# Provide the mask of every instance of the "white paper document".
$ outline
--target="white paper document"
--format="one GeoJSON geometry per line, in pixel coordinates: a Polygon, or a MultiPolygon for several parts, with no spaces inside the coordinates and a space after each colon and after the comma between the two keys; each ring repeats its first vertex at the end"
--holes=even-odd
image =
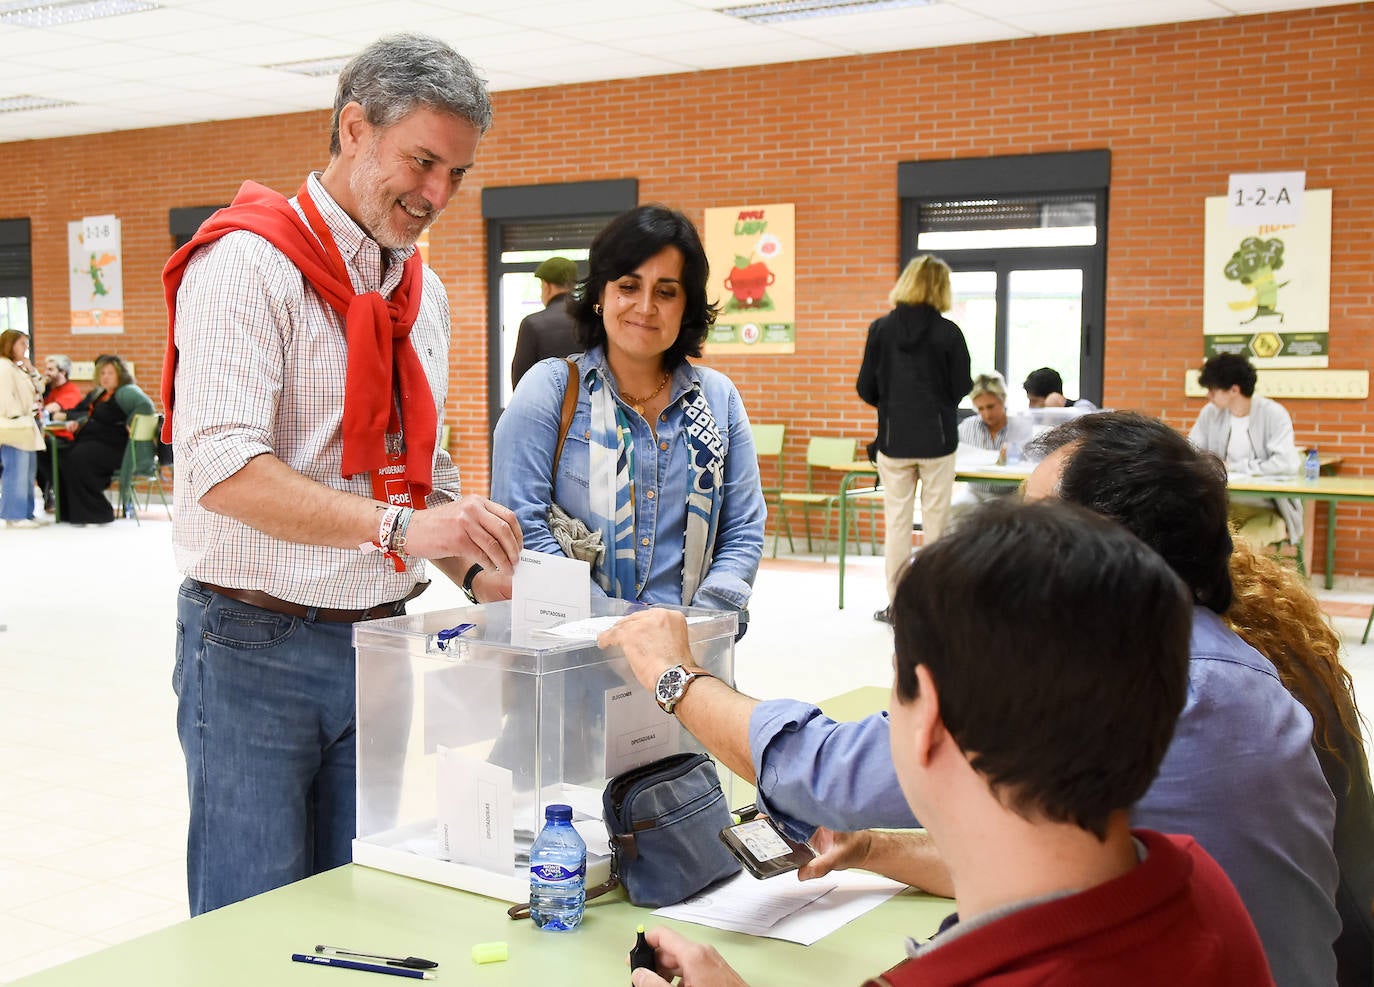
{"type": "Polygon", "coordinates": [[[454,862],[474,865],[497,872],[509,872],[515,859],[513,814],[513,776],[511,770],[466,756],[440,745],[437,760],[437,807],[439,847],[441,855],[454,862]]]}
{"type": "Polygon", "coordinates": [[[676,717],[666,713],[659,707],[651,694],[633,681],[607,690],[605,694],[605,713],[606,735],[604,775],[609,778],[679,750],[680,724],[676,717]]]}
{"type": "Polygon", "coordinates": [[[590,567],[587,562],[529,550],[522,550],[512,578],[511,637],[514,644],[528,644],[534,631],[589,618],[591,608],[590,567]]]}
{"type": "MultiPolygon", "coordinates": [[[[594,640],[601,634],[615,626],[625,615],[607,615],[572,621],[559,625],[539,628],[537,634],[581,640],[594,640]]],[[[686,617],[689,625],[713,619],[713,615],[694,615],[686,617]]]]}
{"type": "Polygon", "coordinates": [[[905,885],[860,871],[834,872],[819,880],[802,882],[793,873],[759,881],[744,871],[677,905],[655,910],[655,915],[726,930],[794,942],[809,946],[905,889],[905,885]]]}

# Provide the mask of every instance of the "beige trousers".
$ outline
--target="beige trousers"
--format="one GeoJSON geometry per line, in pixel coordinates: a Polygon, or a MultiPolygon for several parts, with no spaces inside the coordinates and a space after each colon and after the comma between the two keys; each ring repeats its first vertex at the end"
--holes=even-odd
{"type": "Polygon", "coordinates": [[[931,459],[913,459],[891,458],[880,452],[875,460],[884,491],[885,539],[884,547],[886,578],[889,604],[894,596],[898,577],[912,550],[912,525],[917,484],[920,483],[923,531],[923,545],[929,545],[939,538],[949,521],[951,499],[956,473],[954,454],[931,459]]]}

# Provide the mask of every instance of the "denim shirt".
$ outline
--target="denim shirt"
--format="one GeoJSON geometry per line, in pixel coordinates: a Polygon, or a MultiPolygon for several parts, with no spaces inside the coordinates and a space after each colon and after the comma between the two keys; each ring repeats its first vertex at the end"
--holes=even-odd
{"type": "MultiPolygon", "coordinates": [[[[672,374],[670,402],[658,418],[657,435],[620,397],[600,347],[574,357],[580,369],[578,401],[555,477],[550,477],[568,371],[563,359],[542,360],[523,376],[494,432],[491,498],[516,512],[527,549],[562,554],[548,527],[547,511],[552,497],[569,514],[591,525],[589,474],[592,401],[586,385],[589,374],[599,374],[608,382],[630,425],[634,447],[635,523],[637,601],[681,605],[686,522],[686,496],[691,476],[682,397],[694,386],[700,386],[715,418],[725,448],[723,472],[725,487],[711,566],[690,603],[710,609],[743,611],[747,606],[763,549],[766,508],[748,419],[737,389],[727,376],[683,362],[672,374]]],[[[604,597],[604,591],[593,581],[592,594],[604,597]]]]}
{"type": "MultiPolygon", "coordinates": [[[[1279,987],[1333,985],[1336,977],[1333,943],[1341,927],[1334,900],[1339,875],[1332,845],[1336,803],[1312,748],[1312,718],[1281,683],[1271,663],[1237,636],[1209,609],[1194,607],[1187,700],[1154,783],[1131,811],[1131,826],[1191,836],[1220,864],[1249,910],[1279,987]]],[[[835,723],[810,704],[781,700],[760,703],[750,717],[750,743],[762,808],[795,838],[806,839],[817,825],[843,831],[880,827],[907,828],[918,825],[901,791],[891,759],[889,724],[885,711],[857,722],[835,723]]]]}

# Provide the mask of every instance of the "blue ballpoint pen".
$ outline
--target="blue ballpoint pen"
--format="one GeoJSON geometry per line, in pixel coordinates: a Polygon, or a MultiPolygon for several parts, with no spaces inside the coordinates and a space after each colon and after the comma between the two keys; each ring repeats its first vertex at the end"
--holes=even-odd
{"type": "Polygon", "coordinates": [[[414,979],[434,980],[438,977],[433,972],[359,962],[335,957],[310,954],[293,953],[291,957],[292,961],[389,975],[406,977],[414,979]]]}

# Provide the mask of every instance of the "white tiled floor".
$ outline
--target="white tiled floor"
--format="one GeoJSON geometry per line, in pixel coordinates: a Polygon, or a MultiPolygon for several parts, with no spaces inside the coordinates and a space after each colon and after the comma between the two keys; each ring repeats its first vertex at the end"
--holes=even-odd
{"type": "MultiPolygon", "coordinates": [[[[182,866],[186,815],[183,766],[174,728],[175,704],[170,684],[173,657],[175,589],[181,579],[172,566],[168,523],[145,519],[141,528],[126,520],[104,527],[0,530],[0,636],[0,974],[1,983],[163,927],[188,915],[182,866]]],[[[820,699],[860,685],[887,685],[890,680],[890,634],[870,616],[883,602],[881,559],[850,559],[846,610],[836,610],[835,568],[806,556],[766,563],[757,581],[750,632],[737,651],[738,686],[753,695],[820,699]]],[[[1350,650],[1348,661],[1367,706],[1374,709],[1374,646],[1358,646],[1365,620],[1351,616],[1335,620],[1350,650]]],[[[457,589],[440,580],[421,600],[424,610],[450,608],[464,602],[457,589]]],[[[1323,594],[1341,602],[1373,603],[1374,590],[1323,594]]]]}

